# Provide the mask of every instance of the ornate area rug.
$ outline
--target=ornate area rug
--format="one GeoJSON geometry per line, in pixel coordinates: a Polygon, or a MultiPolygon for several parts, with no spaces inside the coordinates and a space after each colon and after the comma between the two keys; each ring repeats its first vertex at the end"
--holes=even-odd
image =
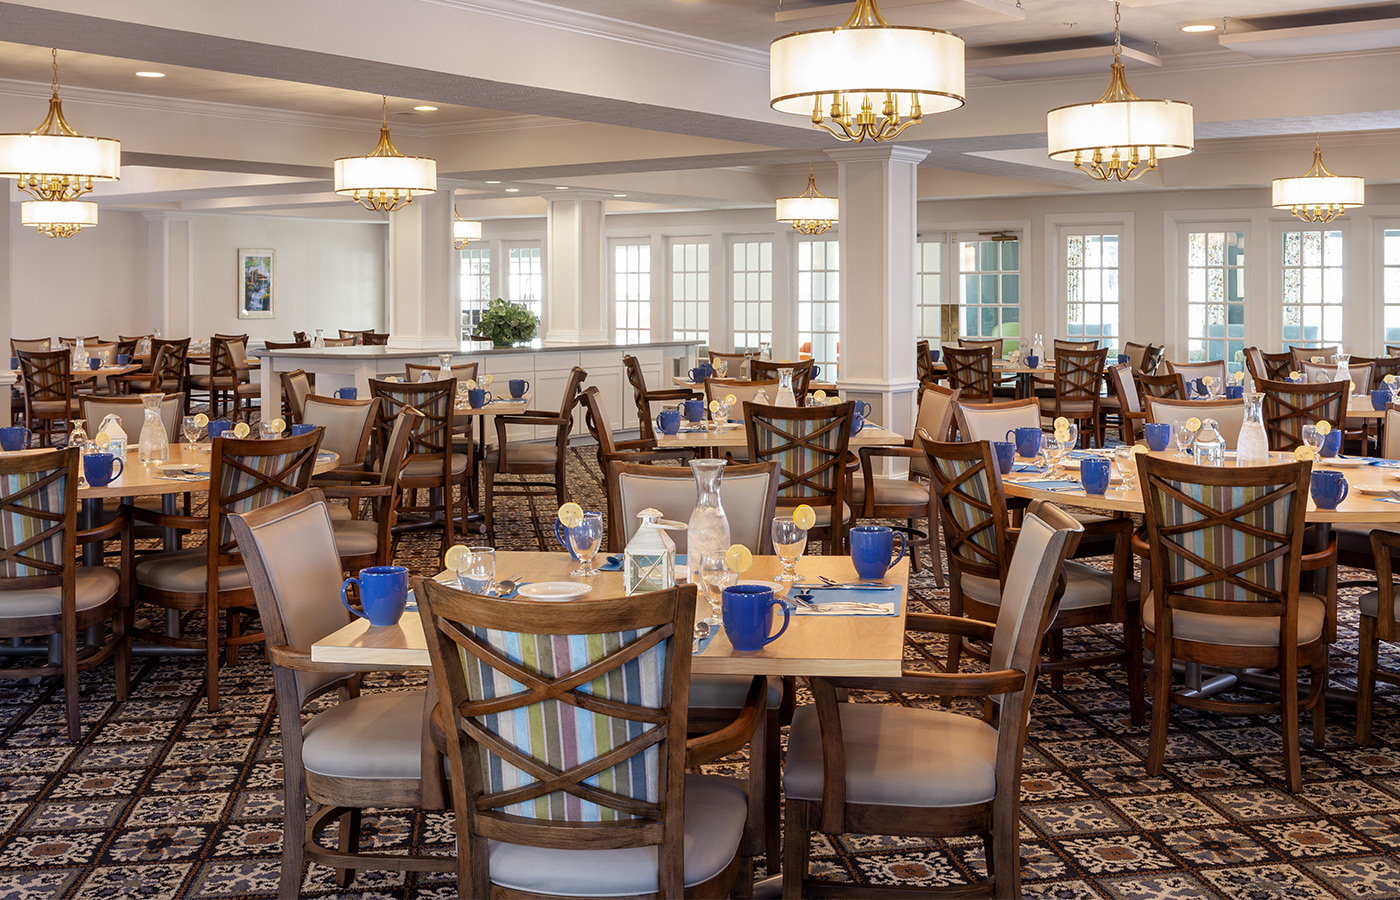
{"type": "MultiPolygon", "coordinates": [[[[1174,712],[1166,772],[1153,779],[1143,769],[1147,729],[1130,726],[1122,670],[1068,676],[1062,692],[1043,681],[1035,702],[1022,786],[1022,854],[1026,895],[1057,898],[1244,898],[1250,900],[1317,898],[1400,898],[1400,716],[1394,691],[1382,690],[1371,748],[1356,747],[1353,708],[1342,702],[1329,703],[1326,750],[1302,749],[1306,787],[1295,796],[1283,788],[1278,718],[1174,712]]],[[[205,711],[202,659],[139,657],[130,701],[115,704],[110,666],[85,674],[82,687],[83,739],[68,744],[57,684],[0,681],[0,898],[275,898],[283,818],[281,757],[270,672],[255,650],[222,674],[223,709],[215,715],[205,711]]],[[[984,870],[979,840],[936,842],[864,836],[815,839],[812,868],[822,875],[859,883],[931,884],[965,881],[984,870]]],[[[338,889],[324,866],[309,866],[302,892],[308,897],[449,898],[457,895],[451,876],[362,872],[349,889],[338,889]]],[[[390,811],[365,818],[364,845],[453,853],[451,814],[390,811]]],[[[1345,593],[1332,661],[1333,684],[1354,687],[1356,616],[1353,592],[1345,593]]],[[[437,571],[437,530],[407,534],[397,556],[417,572],[437,571]]],[[[589,508],[602,508],[593,456],[586,451],[570,462],[570,489],[589,508]]],[[[524,505],[500,515],[499,546],[510,550],[536,548],[524,505]]],[[[1082,631],[1066,642],[1073,651],[1119,644],[1115,628],[1082,631]]],[[[926,572],[913,580],[917,600],[933,610],[946,611],[946,596],[926,572]]],[[[942,644],[909,641],[909,665],[919,668],[942,656],[942,644]]],[[[421,680],[406,676],[378,676],[373,689],[403,689],[421,680]]],[[[880,694],[856,700],[924,706],[935,700],[880,694]]],[[[1383,649],[1383,664],[1400,670],[1400,655],[1383,649]]],[[[714,771],[742,770],[742,757],[714,771]]]]}

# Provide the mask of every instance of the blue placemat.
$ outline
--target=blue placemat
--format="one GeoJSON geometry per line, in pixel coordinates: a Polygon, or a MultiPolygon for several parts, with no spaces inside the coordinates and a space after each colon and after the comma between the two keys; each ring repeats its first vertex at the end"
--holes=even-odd
{"type": "MultiPolygon", "coordinates": [[[[789,593],[796,593],[801,589],[807,602],[819,607],[825,604],[842,602],[871,603],[889,603],[893,600],[892,611],[887,615],[898,615],[902,606],[904,590],[902,586],[894,585],[879,587],[853,589],[794,585],[789,593]]],[[[829,616],[852,615],[878,615],[869,613],[842,613],[813,611],[791,603],[793,615],[818,615],[829,616]]]]}
{"type": "Polygon", "coordinates": [[[1400,468],[1400,460],[1381,459],[1377,459],[1370,462],[1371,466],[1390,468],[1400,468]]]}
{"type": "MultiPolygon", "coordinates": [[[[614,572],[621,571],[623,567],[623,556],[620,554],[607,556],[605,562],[598,566],[600,571],[614,572]]],[[[677,554],[674,561],[676,565],[686,565],[688,558],[686,554],[677,554]]]]}
{"type": "Polygon", "coordinates": [[[1017,484],[1042,490],[1056,491],[1063,490],[1077,490],[1081,489],[1081,485],[1074,481],[1065,479],[1059,480],[1018,481],[1017,484]]]}
{"type": "Polygon", "coordinates": [[[1029,473],[1044,474],[1046,470],[1042,467],[1028,463],[1017,463],[1013,465],[1012,473],[1029,473]]]}

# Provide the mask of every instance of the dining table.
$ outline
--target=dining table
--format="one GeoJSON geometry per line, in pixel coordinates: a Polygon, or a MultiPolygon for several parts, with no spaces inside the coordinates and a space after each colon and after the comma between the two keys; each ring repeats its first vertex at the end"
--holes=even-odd
{"type": "MultiPolygon", "coordinates": [[[[668,435],[658,430],[655,434],[657,450],[677,449],[719,450],[747,448],[746,430],[741,423],[731,422],[717,427],[707,422],[690,425],[684,423],[676,435],[668,435]]],[[[866,423],[860,431],[850,436],[849,444],[850,448],[904,445],[907,440],[904,436],[875,424],[866,423]]]]}
{"type": "MultiPolygon", "coordinates": [[[[832,397],[840,393],[838,383],[813,380],[808,382],[808,390],[812,392],[821,390],[832,397]]],[[[703,381],[697,382],[686,376],[672,376],[672,380],[675,385],[703,391],[705,385],[703,381]]]]}

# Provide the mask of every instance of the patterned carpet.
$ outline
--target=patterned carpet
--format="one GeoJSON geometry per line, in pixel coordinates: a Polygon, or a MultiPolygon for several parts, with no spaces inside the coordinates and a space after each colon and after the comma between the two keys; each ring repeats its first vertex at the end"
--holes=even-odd
{"type": "MultiPolygon", "coordinates": [[[[1067,677],[1063,692],[1043,684],[1035,702],[1023,782],[1022,851],[1027,896],[1063,898],[1281,898],[1400,898],[1400,714],[1394,692],[1382,693],[1372,748],[1354,745],[1352,707],[1331,703],[1326,751],[1303,750],[1305,789],[1295,796],[1283,789],[1277,718],[1175,712],[1166,773],[1150,779],[1142,768],[1147,729],[1130,726],[1121,671],[1067,677]]],[[[281,759],[269,670],[260,659],[248,657],[222,675],[224,709],[209,715],[203,701],[202,663],[192,660],[139,658],[130,701],[115,704],[110,666],[86,674],[83,680],[84,737],[76,746],[65,741],[60,690],[54,683],[0,682],[0,898],[275,898],[281,837],[281,759]]],[[[928,842],[880,837],[819,838],[814,848],[813,870],[852,882],[927,884],[965,881],[983,868],[979,841],[928,842]]],[[[450,877],[364,872],[349,891],[335,888],[330,870],[312,865],[303,884],[306,897],[449,898],[457,893],[450,877]]],[[[366,818],[365,844],[452,853],[451,815],[391,812],[366,818]]],[[[1343,597],[1339,642],[1333,653],[1333,682],[1353,687],[1356,622],[1355,603],[1343,597]]],[[[399,559],[421,573],[436,570],[437,531],[407,535],[399,559]]],[[[590,453],[571,461],[570,489],[590,508],[602,502],[590,453]]],[[[500,547],[532,550],[533,536],[522,508],[503,518],[500,547]]],[[[918,599],[933,609],[946,609],[946,596],[927,575],[913,580],[918,599]]],[[[1067,643],[1085,649],[1118,642],[1113,628],[1083,633],[1067,643]]],[[[907,657],[917,667],[942,654],[940,646],[910,642],[907,657]]],[[[416,679],[382,676],[372,680],[375,688],[404,688],[416,679]]],[[[882,695],[863,699],[918,705],[930,700],[882,695]]],[[[1393,652],[1382,663],[1400,668],[1393,652]]]]}

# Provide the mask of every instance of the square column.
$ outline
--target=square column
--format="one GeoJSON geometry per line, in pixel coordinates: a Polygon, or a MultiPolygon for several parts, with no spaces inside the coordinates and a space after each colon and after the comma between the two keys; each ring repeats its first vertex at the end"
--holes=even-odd
{"type": "Polygon", "coordinates": [[[603,233],[605,213],[605,195],[571,191],[565,198],[546,197],[548,204],[545,268],[547,303],[547,331],[543,337],[547,343],[570,344],[607,343],[611,337],[609,325],[606,284],[606,245],[603,233]]]}
{"type": "Polygon", "coordinates": [[[452,189],[440,187],[436,193],[415,198],[411,204],[389,214],[388,293],[386,307],[390,346],[437,351],[459,351],[461,345],[457,271],[459,258],[453,246],[452,221],[452,189]]]}
{"type": "Polygon", "coordinates": [[[904,435],[913,434],[918,385],[915,361],[915,305],[917,166],[929,151],[895,145],[875,145],[826,151],[838,164],[838,195],[840,202],[840,333],[842,350],[838,381],[841,398],[868,401],[872,408],[872,420],[904,435]]]}
{"type": "Polygon", "coordinates": [[[166,339],[192,337],[194,262],[193,218],[158,212],[143,213],[147,226],[147,322],[132,323],[133,333],[139,334],[146,330],[160,329],[166,339]]]}

